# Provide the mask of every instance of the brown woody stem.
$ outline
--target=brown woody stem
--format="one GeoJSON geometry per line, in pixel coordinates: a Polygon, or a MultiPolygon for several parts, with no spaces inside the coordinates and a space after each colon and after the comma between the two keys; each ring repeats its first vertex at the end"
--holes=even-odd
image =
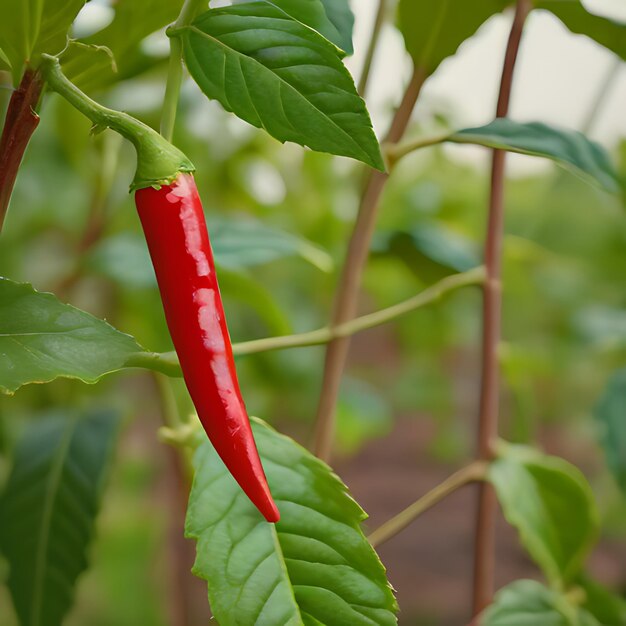
{"type": "MultiPolygon", "coordinates": [[[[374,230],[381,197],[389,174],[376,171],[370,171],[349,245],[346,259],[338,287],[331,327],[346,323],[355,317],[362,273],[368,257],[370,245],[374,230]]],[[[317,411],[315,433],[314,452],[321,459],[328,460],[331,454],[335,425],[335,412],[341,379],[347,358],[350,340],[346,337],[334,339],[327,345],[321,393],[317,411]]],[[[400,105],[393,119],[386,141],[396,143],[404,134],[421,88],[426,78],[426,72],[416,67],[400,105]]]]}
{"type": "MultiPolygon", "coordinates": [[[[499,370],[498,349],[501,333],[502,290],[501,279],[501,261],[504,230],[504,191],[505,151],[493,150],[491,181],[485,254],[486,280],[483,286],[482,357],[478,436],[478,459],[489,460],[493,455],[493,445],[498,433],[499,405],[499,370]]],[[[496,497],[493,488],[487,483],[480,483],[475,536],[473,610],[475,616],[491,603],[494,589],[496,497]]],[[[524,24],[531,7],[529,0],[518,0],[513,23],[506,48],[496,112],[496,117],[505,117],[508,112],[514,71],[524,24]]]]}
{"type": "Polygon", "coordinates": [[[27,69],[19,86],[12,95],[7,111],[0,143],[0,231],[2,228],[19,168],[29,141],[39,122],[39,117],[35,111],[40,99],[43,87],[43,81],[39,72],[27,69]]]}

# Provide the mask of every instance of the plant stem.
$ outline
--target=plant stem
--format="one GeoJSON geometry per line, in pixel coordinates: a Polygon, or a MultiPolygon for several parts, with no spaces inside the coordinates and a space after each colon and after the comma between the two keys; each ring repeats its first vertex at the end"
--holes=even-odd
{"type": "Polygon", "coordinates": [[[133,188],[139,188],[169,182],[177,176],[179,172],[191,172],[194,168],[186,156],[147,125],[125,113],[107,108],[94,101],[75,86],[63,73],[58,58],[42,53],[41,70],[48,85],[57,92],[79,111],[94,123],[96,130],[111,128],[133,143],[137,152],[137,168],[133,188]]]}
{"type": "MultiPolygon", "coordinates": [[[[348,337],[354,334],[386,323],[398,317],[438,300],[447,294],[465,286],[478,285],[484,281],[485,269],[481,266],[466,272],[447,277],[407,300],[387,308],[352,320],[332,328],[327,327],[299,334],[265,338],[232,344],[234,355],[245,355],[283,349],[313,346],[327,343],[336,338],[348,337]]],[[[181,376],[180,366],[175,352],[159,353],[141,352],[131,356],[125,365],[129,367],[141,367],[158,371],[172,377],[181,376]]]]}
{"type": "Polygon", "coordinates": [[[423,138],[419,138],[398,144],[389,144],[384,146],[385,154],[389,168],[391,168],[402,158],[412,152],[429,146],[437,145],[446,141],[452,136],[450,132],[444,134],[423,138]]]}
{"type": "Polygon", "coordinates": [[[423,513],[463,486],[472,482],[484,480],[488,465],[487,461],[475,461],[453,474],[404,510],[383,524],[369,535],[368,539],[372,546],[376,548],[398,534],[423,513]]]}
{"type": "Polygon", "coordinates": [[[24,75],[19,86],[12,94],[6,114],[0,144],[0,232],[3,225],[19,168],[31,137],[39,123],[39,117],[35,111],[40,99],[43,88],[43,80],[39,72],[27,70],[24,75]]]}
{"type": "MultiPolygon", "coordinates": [[[[356,311],[362,273],[368,257],[371,239],[374,231],[380,200],[389,175],[381,172],[371,171],[368,177],[349,245],[346,259],[336,294],[336,299],[331,327],[337,326],[354,318],[356,311]]],[[[335,412],[342,374],[346,363],[349,345],[349,338],[336,338],[329,343],[326,352],[322,386],[315,423],[315,433],[314,452],[321,459],[328,460],[331,452],[335,426],[335,412]]],[[[402,101],[393,119],[386,141],[395,144],[404,134],[422,86],[427,76],[426,72],[420,68],[415,69],[402,101]]]]}
{"type": "MultiPolygon", "coordinates": [[[[160,126],[160,134],[171,143],[173,135],[183,74],[182,50],[182,42],[179,36],[171,36],[170,41],[170,54],[167,80],[160,126]]],[[[193,21],[201,6],[207,0],[185,0],[179,16],[174,24],[174,28],[179,28],[188,25],[193,21]]]]}
{"type": "Polygon", "coordinates": [[[362,70],[359,80],[357,89],[361,97],[365,97],[370,74],[374,57],[377,49],[381,31],[383,26],[387,9],[387,0],[379,0],[378,7],[371,35],[362,70]]]}
{"type": "MultiPolygon", "coordinates": [[[[499,403],[499,370],[498,349],[501,333],[502,293],[501,276],[501,261],[504,230],[504,192],[505,152],[494,149],[492,159],[491,183],[485,253],[486,280],[483,287],[482,358],[478,435],[478,459],[489,460],[493,453],[492,447],[498,433],[499,403]]],[[[497,503],[494,490],[488,483],[482,483],[479,487],[479,494],[475,536],[473,611],[475,616],[492,601],[494,582],[495,524],[497,503]]],[[[530,0],[518,0],[505,54],[496,113],[496,117],[505,117],[508,112],[514,71],[524,24],[531,9],[530,0]]]]}

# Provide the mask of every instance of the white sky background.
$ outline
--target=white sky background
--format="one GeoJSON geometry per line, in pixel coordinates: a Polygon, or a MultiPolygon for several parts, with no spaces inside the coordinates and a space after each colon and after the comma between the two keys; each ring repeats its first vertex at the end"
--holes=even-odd
{"type": "MultiPolygon", "coordinates": [[[[614,68],[616,56],[584,36],[570,34],[560,21],[545,11],[535,11],[529,16],[516,69],[510,116],[518,121],[541,121],[580,130],[608,73],[614,68]]],[[[436,112],[444,112],[455,126],[462,127],[481,125],[493,119],[504,51],[512,19],[512,12],[491,18],[473,38],[463,44],[457,55],[446,60],[424,86],[415,114],[426,119],[436,112]]],[[[410,72],[410,63],[406,58],[402,38],[393,27],[387,26],[381,35],[379,51],[372,68],[371,83],[376,88],[368,90],[367,99],[375,128],[380,136],[386,129],[390,105],[399,101],[410,72]]],[[[611,148],[619,138],[626,138],[626,63],[622,63],[592,127],[588,135],[611,148]]],[[[352,0],[352,6],[356,14],[355,37],[355,56],[346,62],[350,70],[358,78],[371,31],[377,6],[377,0],[352,0]]],[[[583,3],[589,10],[626,23],[626,0],[588,0],[583,3]]],[[[453,154],[476,154],[472,148],[448,146],[453,154]]],[[[518,164],[529,164],[530,158],[513,159],[518,164]]]]}

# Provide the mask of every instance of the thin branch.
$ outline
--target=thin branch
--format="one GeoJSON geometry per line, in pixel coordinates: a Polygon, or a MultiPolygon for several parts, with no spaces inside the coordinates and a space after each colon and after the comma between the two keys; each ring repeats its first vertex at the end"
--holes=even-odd
{"type": "MultiPolygon", "coordinates": [[[[485,263],[487,275],[483,288],[483,314],[482,359],[478,435],[478,459],[487,460],[492,457],[492,447],[498,433],[499,405],[499,372],[498,349],[501,333],[502,292],[501,279],[501,261],[504,230],[504,193],[505,151],[493,150],[487,233],[485,245],[485,263]]],[[[486,483],[479,485],[479,497],[475,536],[473,615],[480,613],[492,600],[494,586],[496,497],[492,487],[486,483]]],[[[531,8],[530,0],[518,0],[505,54],[496,113],[496,117],[505,117],[508,112],[515,66],[524,25],[531,8]]]]}
{"type": "Polygon", "coordinates": [[[39,117],[36,112],[43,88],[43,81],[39,72],[27,70],[24,75],[18,89],[13,92],[6,114],[0,145],[0,231],[2,228],[17,175],[22,159],[31,137],[39,123],[39,117]]]}
{"type": "Polygon", "coordinates": [[[368,539],[372,546],[376,548],[398,534],[426,511],[463,486],[469,483],[484,480],[488,465],[487,461],[475,461],[453,474],[404,510],[392,518],[370,534],[368,539]]]}
{"type": "MultiPolygon", "coordinates": [[[[346,259],[336,294],[336,299],[331,327],[335,327],[350,320],[355,317],[362,273],[368,257],[370,245],[374,230],[381,196],[388,178],[388,173],[372,171],[368,178],[349,245],[346,259]]],[[[347,358],[349,343],[349,338],[336,338],[328,344],[325,360],[322,386],[315,423],[315,438],[314,449],[316,456],[328,461],[331,452],[335,426],[335,412],[341,379],[347,358]]],[[[387,142],[396,143],[404,134],[422,86],[427,76],[426,72],[420,68],[416,68],[392,123],[386,139],[387,142]]]]}
{"type": "Polygon", "coordinates": [[[387,9],[387,0],[379,0],[378,7],[371,35],[357,89],[359,94],[363,97],[365,97],[370,74],[374,57],[378,46],[380,35],[384,22],[387,9]]]}
{"type": "MultiPolygon", "coordinates": [[[[447,277],[405,301],[387,308],[354,319],[332,328],[327,327],[299,334],[265,338],[232,344],[234,355],[244,355],[293,348],[314,346],[324,344],[338,338],[344,338],[389,322],[398,317],[439,300],[449,293],[463,287],[480,284],[484,281],[485,273],[484,267],[480,266],[466,272],[447,277]]],[[[181,376],[180,366],[175,352],[161,353],[142,352],[132,355],[125,364],[128,367],[140,367],[154,370],[173,377],[181,376]]]]}
{"type": "Polygon", "coordinates": [[[440,144],[450,139],[452,133],[447,133],[430,137],[422,137],[397,144],[387,144],[383,146],[384,152],[389,168],[392,169],[399,160],[405,156],[417,150],[428,147],[440,144]]]}

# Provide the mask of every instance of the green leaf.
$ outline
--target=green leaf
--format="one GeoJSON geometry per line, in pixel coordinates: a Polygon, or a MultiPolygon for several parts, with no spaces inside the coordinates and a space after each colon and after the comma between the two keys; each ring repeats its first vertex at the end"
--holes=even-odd
{"type": "Polygon", "coordinates": [[[382,233],[378,236],[375,251],[380,254],[393,255],[400,259],[422,280],[429,283],[437,281],[453,273],[466,271],[479,265],[481,261],[475,246],[471,240],[459,233],[452,230],[441,223],[433,222],[421,222],[409,231],[393,231],[389,233],[382,233]]]}
{"type": "Polygon", "coordinates": [[[15,84],[19,82],[25,62],[34,60],[35,55],[45,52],[55,54],[61,52],[66,45],[68,31],[77,14],[85,3],[85,0],[4,0],[2,15],[0,22],[0,44],[11,65],[15,84]]]}
{"type": "Polygon", "coordinates": [[[24,384],[49,382],[58,377],[76,378],[88,383],[96,382],[102,375],[121,369],[128,356],[142,350],[132,337],[118,331],[108,324],[74,307],[61,303],[53,294],[37,292],[28,284],[15,282],[0,277],[0,392],[12,393],[24,384]]]}
{"type": "Polygon", "coordinates": [[[538,122],[520,123],[504,118],[500,118],[482,127],[464,129],[453,134],[446,140],[456,143],[465,143],[476,144],[523,154],[548,158],[582,178],[593,183],[612,193],[620,193],[619,178],[605,150],[598,144],[576,131],[561,129],[538,122]]]}
{"type": "Polygon", "coordinates": [[[585,610],[595,617],[601,626],[626,626],[626,602],[620,597],[595,581],[585,576],[575,582],[581,587],[584,592],[585,597],[582,606],[585,610]]]}
{"type": "Polygon", "coordinates": [[[211,219],[209,225],[216,263],[222,267],[235,270],[260,265],[283,258],[299,257],[309,262],[322,271],[329,272],[333,270],[333,260],[327,252],[301,237],[266,226],[261,222],[254,220],[221,220],[211,219]]]}
{"type": "Polygon", "coordinates": [[[319,0],[271,0],[271,3],[276,6],[295,19],[312,28],[321,34],[327,39],[343,50],[342,46],[344,39],[336,27],[334,23],[330,20],[323,3],[319,0]]]}
{"type": "Polygon", "coordinates": [[[535,7],[547,10],[554,14],[572,33],[585,35],[615,53],[624,60],[626,60],[626,24],[595,15],[587,11],[579,0],[535,0],[535,7]]]}
{"type": "Polygon", "coordinates": [[[607,459],[608,465],[622,490],[626,495],[626,367],[615,372],[611,378],[595,410],[596,417],[603,429],[602,443],[607,459]]]}
{"type": "Polygon", "coordinates": [[[0,502],[0,548],[10,564],[8,584],[22,626],[58,626],[72,604],[76,579],[88,566],[86,551],[94,533],[94,525],[119,423],[118,417],[111,412],[101,411],[82,416],[49,415],[36,420],[17,448],[13,467],[0,502]]]}
{"type": "Polygon", "coordinates": [[[253,419],[253,429],[271,489],[281,513],[281,520],[276,526],[266,523],[235,482],[209,443],[205,441],[196,452],[194,463],[196,471],[187,514],[186,535],[197,540],[197,557],[193,572],[208,581],[209,598],[213,614],[221,626],[248,624],[296,625],[363,626],[396,624],[395,612],[397,607],[383,567],[361,530],[360,524],[366,516],[337,476],[322,462],[291,440],[279,434],[259,420],[253,419]]]}
{"type": "Polygon", "coordinates": [[[260,1],[210,10],[198,17],[191,26],[172,32],[183,39],[185,61],[192,76],[207,96],[219,100],[223,106],[254,126],[263,128],[280,142],[291,141],[318,151],[352,157],[383,171],[384,165],[364,102],[357,94],[352,78],[339,59],[336,47],[314,31],[289,17],[285,12],[265,1],[260,1]]]}
{"type": "Polygon", "coordinates": [[[484,611],[479,620],[478,626],[599,626],[598,622],[587,612],[571,603],[565,595],[549,589],[534,580],[518,580],[499,591],[496,595],[493,604],[484,611]]]}
{"type": "Polygon", "coordinates": [[[406,47],[413,60],[415,67],[421,69],[428,75],[432,74],[443,60],[456,53],[459,46],[467,39],[472,36],[487,19],[502,10],[509,2],[505,0],[441,0],[434,2],[430,0],[400,0],[398,7],[398,26],[403,35],[406,47]]]}
{"type": "Polygon", "coordinates": [[[328,18],[335,27],[339,34],[340,38],[336,44],[350,56],[354,52],[352,39],[355,19],[348,0],[321,0],[325,8],[328,18]]]}
{"type": "Polygon", "coordinates": [[[491,464],[488,477],[494,486],[507,521],[517,529],[522,543],[530,555],[541,568],[552,585],[559,587],[571,582],[580,571],[588,552],[596,540],[598,527],[598,515],[592,492],[582,473],[575,467],[561,458],[545,455],[531,448],[503,443],[497,459],[491,464]]]}

